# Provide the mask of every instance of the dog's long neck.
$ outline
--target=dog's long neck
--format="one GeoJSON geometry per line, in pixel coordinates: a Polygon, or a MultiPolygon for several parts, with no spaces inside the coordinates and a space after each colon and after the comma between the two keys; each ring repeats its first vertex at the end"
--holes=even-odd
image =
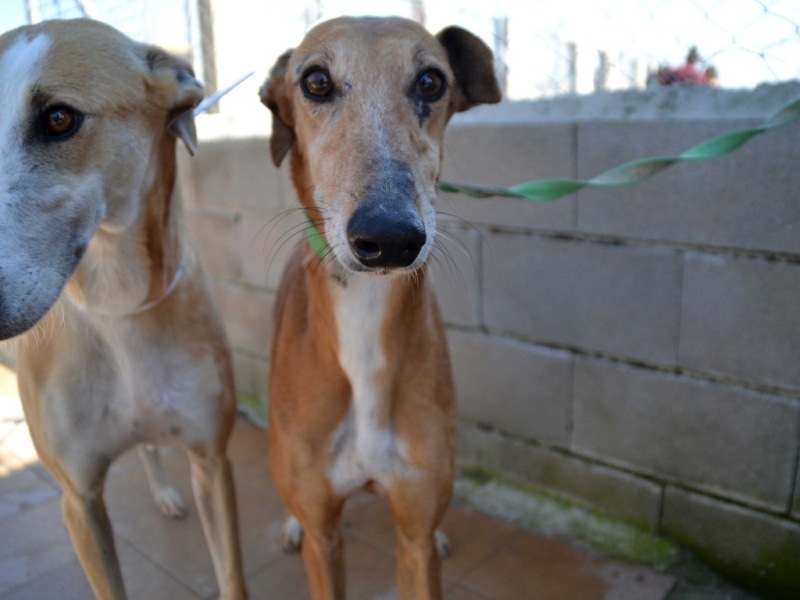
{"type": "Polygon", "coordinates": [[[183,216],[180,189],[177,183],[177,164],[175,150],[175,139],[169,135],[162,140],[160,147],[159,167],[154,185],[145,197],[140,232],[145,236],[151,271],[149,292],[146,301],[155,301],[165,293],[180,267],[184,252],[182,235],[183,230],[182,223],[183,216]]]}
{"type": "Polygon", "coordinates": [[[155,147],[151,164],[152,175],[140,195],[135,220],[123,229],[99,226],[78,268],[66,287],[67,294],[80,304],[103,313],[122,316],[136,312],[139,307],[156,302],[166,294],[179,272],[185,251],[182,233],[182,209],[179,188],[177,184],[177,166],[175,152],[175,138],[166,134],[155,147]]]}
{"type": "MultiPolygon", "coordinates": [[[[431,311],[436,309],[425,271],[421,269],[410,276],[390,278],[356,273],[345,273],[331,258],[318,256],[315,250],[306,242],[305,269],[309,308],[309,333],[334,341],[334,351],[351,387],[353,417],[357,442],[363,452],[380,452],[381,448],[369,448],[377,442],[372,433],[390,430],[396,389],[402,382],[404,374],[401,370],[405,353],[420,340],[420,330],[431,327],[431,311]]],[[[317,214],[313,207],[313,190],[301,170],[293,172],[301,203],[310,214],[317,214]]],[[[320,232],[324,232],[324,223],[319,223],[320,232]]]]}

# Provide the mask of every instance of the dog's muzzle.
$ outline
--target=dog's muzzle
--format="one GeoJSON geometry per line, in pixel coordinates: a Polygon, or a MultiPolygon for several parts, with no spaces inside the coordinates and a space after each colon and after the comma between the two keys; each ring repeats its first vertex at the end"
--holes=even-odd
{"type": "Polygon", "coordinates": [[[2,293],[0,291],[0,342],[20,335],[35,325],[38,319],[16,314],[10,314],[10,311],[3,299],[2,293]]]}
{"type": "Polygon", "coordinates": [[[392,159],[376,161],[377,167],[361,201],[350,217],[347,226],[347,238],[352,255],[365,267],[379,269],[393,269],[406,268],[414,264],[426,242],[427,236],[425,226],[415,207],[417,197],[413,174],[407,162],[392,159]]]}
{"type": "Polygon", "coordinates": [[[350,248],[356,259],[364,266],[370,268],[405,268],[413,264],[425,244],[427,238],[422,219],[412,210],[391,210],[394,207],[376,201],[363,204],[352,214],[347,227],[347,236],[350,248]]]}

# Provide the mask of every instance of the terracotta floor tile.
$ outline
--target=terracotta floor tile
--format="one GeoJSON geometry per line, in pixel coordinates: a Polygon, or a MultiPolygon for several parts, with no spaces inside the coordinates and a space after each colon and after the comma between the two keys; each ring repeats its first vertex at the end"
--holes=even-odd
{"type": "MultiPolygon", "coordinates": [[[[135,448],[130,448],[113,462],[108,473],[108,479],[112,479],[135,469],[141,471],[143,470],[142,462],[139,456],[139,451],[135,448]]],[[[179,452],[177,448],[168,448],[161,448],[161,455],[163,459],[174,453],[179,452]]]]}
{"type": "MultiPolygon", "coordinates": [[[[39,460],[35,450],[25,420],[19,420],[7,421],[8,427],[0,435],[0,478],[12,472],[16,473],[23,470],[27,473],[34,475],[42,482],[58,492],[59,488],[58,484],[39,460]]],[[[13,482],[2,482],[0,486],[0,495],[5,491],[9,491],[13,486],[13,482]]],[[[19,405],[19,399],[15,397],[6,400],[19,405]]],[[[34,480],[30,480],[32,486],[34,480]]]]}
{"type": "Polygon", "coordinates": [[[247,467],[253,467],[259,470],[265,478],[269,476],[267,432],[241,418],[236,423],[233,434],[228,445],[228,454],[236,468],[247,467]]]}
{"type": "Polygon", "coordinates": [[[81,567],[76,558],[67,564],[49,571],[30,580],[15,589],[7,595],[2,596],[3,600],[41,600],[55,598],[62,600],[86,600],[92,598],[92,592],[81,567]]]}
{"type": "Polygon", "coordinates": [[[59,498],[60,494],[56,484],[45,481],[37,471],[26,465],[13,453],[6,451],[0,445],[0,519],[36,505],[59,498]]]}
{"type": "Polygon", "coordinates": [[[56,499],[0,519],[0,595],[50,570],[64,565],[74,560],[74,553],[66,530],[62,523],[60,505],[56,499]]]}
{"type": "Polygon", "coordinates": [[[282,559],[272,564],[256,575],[248,579],[247,584],[250,595],[253,600],[263,599],[310,600],[310,591],[308,586],[302,559],[299,555],[285,555],[282,559]]]}
{"type": "Polygon", "coordinates": [[[442,529],[449,537],[453,550],[452,555],[442,562],[443,576],[444,581],[459,581],[491,555],[510,542],[517,530],[511,526],[485,514],[466,508],[451,506],[446,514],[442,524],[442,529]]]}
{"type": "MultiPolygon", "coordinates": [[[[345,539],[345,558],[347,577],[347,596],[349,600],[364,600],[368,599],[389,600],[397,597],[395,577],[395,564],[393,556],[376,549],[356,539],[345,539]]],[[[310,592],[301,555],[286,555],[283,559],[271,565],[248,582],[250,593],[253,598],[284,598],[288,600],[310,600],[310,592]]]]}
{"type": "MultiPolygon", "coordinates": [[[[454,554],[442,563],[446,600],[663,600],[674,583],[672,578],[648,569],[590,556],[565,543],[527,534],[482,513],[456,506],[449,508],[442,526],[453,544],[454,554]]],[[[90,597],[87,582],[78,564],[61,519],[57,486],[37,459],[16,397],[3,397],[10,377],[0,369],[0,475],[0,596],[1,600],[84,599],[90,597]]],[[[112,466],[106,490],[106,501],[116,533],[126,585],[132,600],[193,600],[215,596],[216,582],[191,491],[189,463],[183,451],[168,449],[162,453],[165,468],[191,510],[183,522],[162,518],[152,501],[143,468],[135,450],[125,454],[112,466]]],[[[241,418],[237,423],[229,448],[236,483],[242,542],[250,598],[301,600],[310,598],[301,556],[286,556],[280,549],[280,537],[285,511],[270,477],[267,458],[267,435],[241,418]]],[[[349,500],[343,517],[349,600],[390,600],[397,597],[394,554],[395,530],[385,501],[362,492],[349,500]]]]}
{"type": "MultiPolygon", "coordinates": [[[[117,548],[126,588],[130,600],[200,600],[200,596],[193,593],[125,543],[118,543],[117,548]]],[[[76,559],[66,565],[43,574],[5,596],[2,600],[42,600],[47,599],[70,600],[86,600],[92,597],[91,589],[80,565],[76,559]]]]}
{"type": "Polygon", "coordinates": [[[151,498],[143,468],[134,468],[108,481],[105,494],[107,506],[116,536],[146,555],[154,562],[171,573],[200,596],[206,597],[216,591],[216,582],[209,552],[206,546],[200,522],[194,507],[190,483],[188,461],[174,454],[161,458],[173,484],[181,494],[189,509],[189,515],[183,520],[169,520],[160,514],[151,498]]]}
{"type": "Polygon", "coordinates": [[[603,576],[612,588],[604,600],[664,600],[676,583],[676,579],[672,576],[660,573],[646,567],[624,563],[620,561],[598,559],[594,560],[596,571],[603,576]]]}
{"type": "Polygon", "coordinates": [[[562,542],[520,532],[504,547],[478,567],[461,582],[465,588],[498,600],[560,600],[569,599],[594,600],[663,600],[674,583],[674,579],[645,568],[588,556],[562,542]]]}
{"type": "Polygon", "coordinates": [[[444,598],[446,600],[493,600],[486,596],[480,595],[474,592],[460,586],[456,586],[445,593],[444,598]]]}
{"type": "MultiPolygon", "coordinates": [[[[106,493],[107,505],[117,535],[167,570],[198,594],[205,597],[215,593],[217,588],[210,556],[207,548],[191,490],[189,461],[182,452],[171,452],[161,459],[176,488],[182,495],[189,508],[189,516],[179,521],[167,519],[160,515],[151,499],[143,468],[132,469],[108,482],[106,493]]],[[[237,497],[245,571],[246,575],[256,573],[283,556],[280,546],[280,534],[284,511],[266,478],[237,485],[237,497]]],[[[234,470],[237,480],[240,471],[235,464],[234,470]]]]}
{"type": "Polygon", "coordinates": [[[355,538],[367,544],[388,552],[393,552],[395,547],[395,531],[388,504],[382,499],[367,493],[362,493],[348,499],[342,518],[342,530],[347,537],[355,538]]]}
{"type": "Polygon", "coordinates": [[[345,554],[347,578],[347,588],[348,598],[357,599],[372,599],[389,600],[397,597],[395,561],[393,554],[381,551],[356,539],[352,538],[345,541],[345,554]]]}
{"type": "MultiPolygon", "coordinates": [[[[448,535],[453,549],[453,554],[442,562],[442,574],[445,584],[459,581],[469,571],[504,544],[508,542],[517,530],[499,520],[472,510],[452,505],[448,510],[440,528],[448,535]]],[[[389,552],[395,552],[395,531],[388,504],[380,498],[375,501],[346,512],[343,518],[343,527],[346,535],[389,552]]]]}

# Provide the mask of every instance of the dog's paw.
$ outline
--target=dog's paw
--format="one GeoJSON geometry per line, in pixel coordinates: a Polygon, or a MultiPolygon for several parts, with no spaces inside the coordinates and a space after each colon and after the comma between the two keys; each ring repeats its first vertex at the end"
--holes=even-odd
{"type": "Polygon", "coordinates": [[[183,519],[188,513],[188,509],[183,499],[178,491],[170,485],[165,485],[153,494],[154,501],[160,513],[167,518],[176,519],[183,519]]]}
{"type": "Polygon", "coordinates": [[[440,558],[444,559],[450,556],[453,550],[451,543],[447,535],[441,530],[437,529],[434,534],[435,544],[440,558]]]}
{"type": "Polygon", "coordinates": [[[298,519],[291,515],[285,522],[283,527],[282,544],[282,548],[285,553],[291,554],[300,552],[302,547],[303,528],[298,519]]]}

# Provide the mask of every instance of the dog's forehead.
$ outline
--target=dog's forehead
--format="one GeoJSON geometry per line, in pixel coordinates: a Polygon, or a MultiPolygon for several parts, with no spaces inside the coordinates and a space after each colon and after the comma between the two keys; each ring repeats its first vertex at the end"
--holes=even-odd
{"type": "Polygon", "coordinates": [[[345,61],[359,59],[370,65],[377,67],[387,63],[392,63],[398,66],[404,63],[424,62],[428,60],[434,60],[443,64],[447,63],[447,55],[439,41],[419,24],[409,19],[394,17],[383,18],[373,17],[342,17],[322,23],[311,30],[293,53],[294,70],[301,70],[311,60],[319,58],[329,62],[340,63],[345,61]]]}
{"type": "Polygon", "coordinates": [[[16,89],[18,93],[41,93],[48,99],[66,101],[79,98],[90,103],[100,103],[111,94],[123,96],[131,93],[131,87],[141,88],[143,84],[144,65],[136,43],[109,26],[94,21],[82,20],[47,21],[33,26],[25,26],[0,36],[0,80],[6,81],[11,72],[16,80],[22,75],[32,90],[16,89]],[[27,65],[27,73],[21,73],[20,65],[27,65]]]}
{"type": "Polygon", "coordinates": [[[38,70],[51,45],[51,40],[44,34],[25,35],[24,30],[19,29],[0,36],[0,81],[3,87],[3,91],[9,91],[20,78],[30,78],[32,74],[38,70]]]}
{"type": "Polygon", "coordinates": [[[136,48],[138,44],[112,27],[100,22],[83,19],[46,21],[36,25],[21,27],[0,36],[0,56],[11,46],[18,45],[21,39],[32,40],[39,38],[47,38],[50,48],[48,61],[61,70],[68,71],[98,69],[122,70],[136,67],[136,48]]]}

